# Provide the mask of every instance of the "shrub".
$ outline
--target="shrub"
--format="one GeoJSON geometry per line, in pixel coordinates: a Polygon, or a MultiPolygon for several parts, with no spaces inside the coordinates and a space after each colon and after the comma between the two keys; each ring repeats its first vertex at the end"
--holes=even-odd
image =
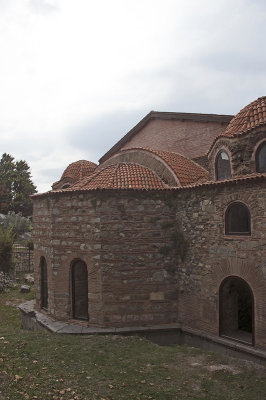
{"type": "Polygon", "coordinates": [[[15,236],[12,229],[8,228],[10,229],[0,226],[0,270],[1,270],[5,273],[10,274],[12,271],[12,250],[14,242],[15,236]]]}

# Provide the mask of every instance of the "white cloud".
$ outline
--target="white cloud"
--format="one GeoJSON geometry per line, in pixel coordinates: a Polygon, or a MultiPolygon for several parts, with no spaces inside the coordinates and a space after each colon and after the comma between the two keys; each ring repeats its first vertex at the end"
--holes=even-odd
{"type": "Polygon", "coordinates": [[[186,0],[164,0],[138,0],[134,2],[122,0],[107,1],[71,0],[0,0],[0,103],[1,115],[0,120],[1,152],[8,151],[17,158],[25,159],[32,166],[34,182],[42,189],[48,189],[52,182],[61,176],[50,176],[76,159],[85,158],[95,160],[117,136],[130,129],[136,115],[142,116],[151,109],[175,111],[229,113],[235,113],[247,103],[266,92],[264,39],[266,31],[265,25],[266,3],[254,0],[186,0]],[[93,146],[84,148],[83,143],[89,144],[91,139],[93,146]],[[111,118],[112,126],[109,130],[107,119],[111,118]]]}
{"type": "Polygon", "coordinates": [[[29,4],[33,10],[39,12],[44,13],[58,11],[59,9],[58,4],[58,0],[30,0],[29,3],[29,4]]]}

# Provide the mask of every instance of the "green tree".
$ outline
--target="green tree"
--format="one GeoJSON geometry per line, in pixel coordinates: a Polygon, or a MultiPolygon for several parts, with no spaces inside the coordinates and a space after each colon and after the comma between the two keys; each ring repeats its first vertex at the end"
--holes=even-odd
{"type": "Polygon", "coordinates": [[[0,212],[6,214],[9,210],[9,208],[12,202],[12,183],[14,179],[14,159],[11,155],[4,153],[0,161],[0,212]]]}
{"type": "Polygon", "coordinates": [[[5,230],[10,230],[13,232],[14,236],[16,239],[20,236],[26,233],[29,233],[32,229],[32,227],[31,222],[29,218],[25,217],[20,213],[16,214],[15,212],[9,212],[2,220],[0,223],[5,230]]]}
{"type": "Polygon", "coordinates": [[[22,215],[27,216],[32,215],[32,203],[29,196],[36,192],[36,188],[31,179],[30,168],[26,162],[22,160],[16,162],[13,157],[9,154],[4,153],[0,161],[0,213],[6,214],[9,212],[22,213],[22,215]]]}

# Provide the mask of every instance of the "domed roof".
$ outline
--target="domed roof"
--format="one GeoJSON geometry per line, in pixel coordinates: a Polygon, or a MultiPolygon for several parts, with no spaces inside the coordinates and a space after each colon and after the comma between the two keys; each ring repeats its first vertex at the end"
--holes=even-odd
{"type": "Polygon", "coordinates": [[[120,163],[127,163],[138,164],[151,170],[166,184],[171,187],[175,187],[184,186],[199,182],[207,181],[209,176],[207,171],[197,163],[177,153],[164,151],[141,147],[133,147],[135,148],[123,149],[118,153],[104,162],[104,163],[99,166],[99,170],[109,165],[114,165],[120,163]]]}
{"type": "Polygon", "coordinates": [[[266,124],[266,96],[259,98],[251,103],[245,107],[232,119],[227,128],[222,136],[233,136],[247,131],[259,126],[266,124]]]}
{"type": "Polygon", "coordinates": [[[69,165],[64,171],[60,180],[60,181],[64,179],[65,178],[70,178],[75,182],[81,179],[85,176],[87,176],[94,172],[98,165],[90,161],[84,160],[80,160],[69,164],[69,165]]]}
{"type": "Polygon", "coordinates": [[[150,189],[162,189],[168,187],[154,172],[147,168],[137,164],[129,163],[120,163],[108,166],[105,168],[97,170],[96,172],[89,176],[84,178],[70,187],[63,191],[85,190],[104,189],[150,189]]]}
{"type": "Polygon", "coordinates": [[[136,148],[136,150],[141,150],[150,152],[160,157],[172,170],[175,174],[179,181],[181,186],[186,186],[186,185],[195,183],[199,181],[207,180],[208,176],[208,172],[202,167],[198,164],[191,160],[178,153],[164,151],[147,148],[136,148]]]}

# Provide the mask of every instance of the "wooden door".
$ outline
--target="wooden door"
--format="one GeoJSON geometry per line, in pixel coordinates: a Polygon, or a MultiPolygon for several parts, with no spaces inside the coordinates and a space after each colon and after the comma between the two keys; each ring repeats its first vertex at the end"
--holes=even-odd
{"type": "Polygon", "coordinates": [[[73,314],[73,318],[77,319],[88,320],[88,278],[87,267],[85,263],[81,260],[77,260],[73,265],[72,270],[72,300],[73,314]]]}
{"type": "Polygon", "coordinates": [[[48,306],[48,288],[47,269],[47,265],[46,261],[44,257],[41,257],[40,265],[41,273],[41,308],[47,310],[48,306]]]}

